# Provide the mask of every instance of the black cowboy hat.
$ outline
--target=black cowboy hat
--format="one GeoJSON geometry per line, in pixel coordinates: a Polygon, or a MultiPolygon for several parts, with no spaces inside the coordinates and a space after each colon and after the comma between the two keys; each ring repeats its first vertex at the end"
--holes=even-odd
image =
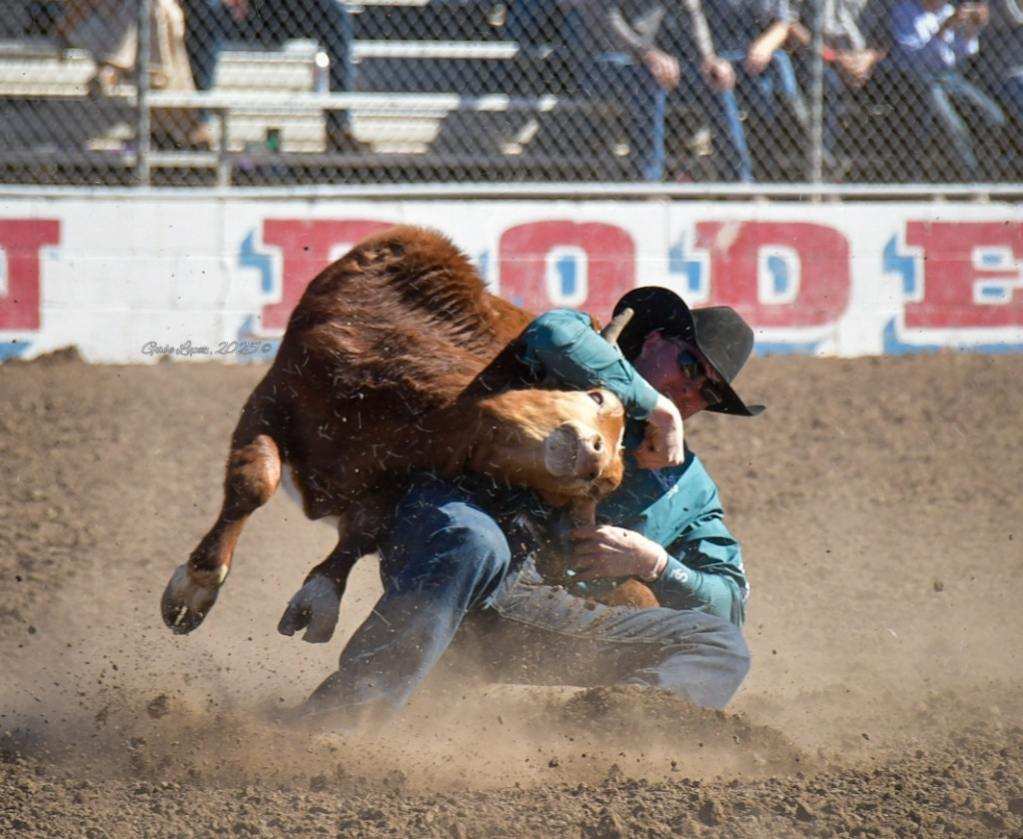
{"type": "Polygon", "coordinates": [[[724,390],[724,400],[706,410],[722,413],[754,417],[766,408],[762,405],[746,405],[730,384],[745,364],[753,348],[754,338],[752,329],[733,308],[722,306],[690,309],[678,295],[666,288],[654,286],[635,288],[623,296],[614,309],[615,316],[630,307],[635,314],[619,335],[618,345],[627,359],[631,360],[638,356],[647,335],[658,329],[667,336],[676,336],[696,347],[724,382],[715,384],[724,390]]]}

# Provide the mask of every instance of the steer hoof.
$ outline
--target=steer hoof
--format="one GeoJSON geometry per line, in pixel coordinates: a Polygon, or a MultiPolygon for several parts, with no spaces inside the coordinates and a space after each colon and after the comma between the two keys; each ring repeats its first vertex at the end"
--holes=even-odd
{"type": "Polygon", "coordinates": [[[278,630],[282,635],[292,636],[299,630],[308,627],[302,639],[311,643],[326,643],[332,638],[339,617],[340,595],[335,584],[324,576],[317,575],[310,578],[291,599],[278,625],[278,630]]]}
{"type": "Polygon", "coordinates": [[[179,566],[170,578],[161,600],[161,611],[164,622],[175,634],[187,634],[199,626],[216,601],[221,583],[226,575],[226,570],[216,575],[214,585],[200,585],[193,580],[187,563],[179,566]]]}

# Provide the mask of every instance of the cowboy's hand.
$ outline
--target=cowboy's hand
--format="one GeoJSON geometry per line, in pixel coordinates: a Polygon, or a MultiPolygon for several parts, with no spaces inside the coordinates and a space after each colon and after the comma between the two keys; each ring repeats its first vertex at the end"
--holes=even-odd
{"type": "Polygon", "coordinates": [[[646,421],[645,438],[635,453],[636,464],[645,469],[657,469],[681,464],[685,456],[683,422],[680,414],[673,402],[664,395],[660,395],[657,404],[646,421]]]}
{"type": "Polygon", "coordinates": [[[572,567],[576,572],[575,579],[582,581],[603,578],[615,578],[633,576],[648,580],[653,579],[665,556],[665,551],[661,546],[638,533],[624,528],[608,525],[576,527],[571,532],[574,548],[573,552],[572,567]]]}

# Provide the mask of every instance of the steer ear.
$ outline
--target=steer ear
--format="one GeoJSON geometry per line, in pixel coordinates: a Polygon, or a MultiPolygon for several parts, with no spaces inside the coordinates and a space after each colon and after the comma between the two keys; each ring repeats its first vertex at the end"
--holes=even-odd
{"type": "Polygon", "coordinates": [[[601,336],[610,343],[616,345],[619,337],[621,333],[631,320],[634,315],[634,310],[631,308],[625,308],[606,326],[601,331],[601,336]]]}

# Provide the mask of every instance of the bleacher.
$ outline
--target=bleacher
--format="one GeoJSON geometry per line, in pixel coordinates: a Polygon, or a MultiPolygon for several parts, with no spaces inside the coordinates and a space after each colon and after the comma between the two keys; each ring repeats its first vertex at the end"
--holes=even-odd
{"type": "MultiPolygon", "coordinates": [[[[279,44],[233,43],[222,53],[214,88],[207,94],[183,95],[156,90],[150,97],[153,108],[192,107],[203,101],[223,120],[219,147],[210,152],[154,148],[150,155],[153,183],[243,183],[312,181],[342,178],[348,182],[448,179],[621,179],[621,143],[592,128],[595,119],[614,123],[615,103],[600,103],[578,96],[555,48],[525,48],[505,37],[503,7],[479,0],[434,0],[428,4],[390,0],[351,6],[357,81],[351,94],[326,97],[313,93],[316,46],[314,41],[291,41],[279,44]],[[371,148],[368,154],[329,154],[325,142],[324,103],[341,103],[351,111],[355,136],[371,148]]],[[[61,55],[51,39],[38,36],[0,39],[0,170],[7,180],[35,167],[34,180],[67,180],[129,182],[134,168],[135,92],[132,84],[121,84],[110,98],[90,99],[85,88],[95,69],[90,55],[77,49],[61,55]]]]}
{"type": "MultiPolygon", "coordinates": [[[[96,70],[89,54],[77,49],[60,54],[51,34],[64,0],[5,0],[5,15],[0,15],[0,182],[115,185],[143,182],[159,185],[383,184],[424,182],[557,181],[636,181],[618,100],[584,97],[562,44],[565,34],[556,12],[517,43],[507,8],[500,0],[367,0],[351,5],[356,83],[350,92],[326,94],[315,89],[317,44],[310,39],[268,43],[259,32],[224,49],[212,91],[190,94],[157,90],[148,95],[153,141],[147,155],[139,155],[136,133],[139,117],[133,83],[123,83],[110,96],[90,98],[86,85],[96,70]],[[160,130],[167,117],[204,107],[218,118],[211,150],[184,150],[160,130]],[[351,112],[355,137],[366,145],[366,151],[331,152],[327,143],[325,111],[339,109],[351,112]]],[[[938,182],[949,179],[948,143],[909,142],[914,113],[901,114],[896,90],[874,84],[844,96],[836,109],[841,143],[823,179],[856,183],[938,182]]],[[[666,128],[668,181],[714,182],[723,176],[711,145],[706,108],[694,97],[695,81],[683,79],[681,95],[672,98],[666,128]]],[[[811,138],[783,116],[771,122],[746,114],[746,132],[759,182],[809,182],[811,138]]],[[[1007,146],[988,150],[994,180],[1019,180],[1023,164],[1020,133],[1009,128],[1007,146]]],[[[807,91],[812,73],[806,52],[797,61],[797,74],[807,91]]]]}

